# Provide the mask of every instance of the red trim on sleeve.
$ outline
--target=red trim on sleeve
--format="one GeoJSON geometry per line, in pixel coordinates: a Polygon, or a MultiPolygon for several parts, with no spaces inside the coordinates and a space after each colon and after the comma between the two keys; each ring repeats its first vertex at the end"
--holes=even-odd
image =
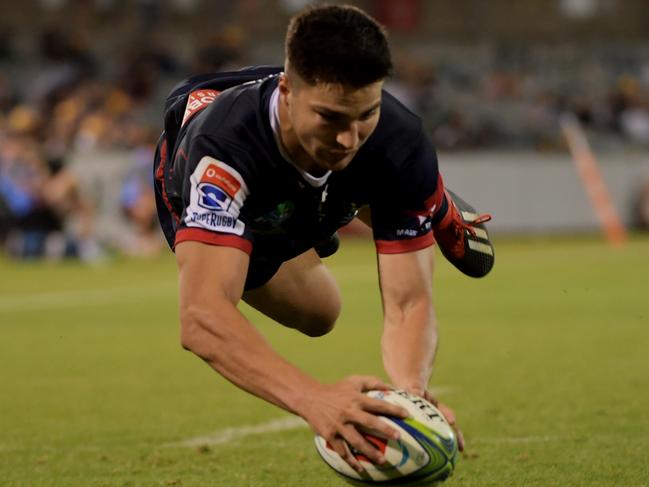
{"type": "Polygon", "coordinates": [[[434,242],[434,238],[432,232],[427,233],[427,234],[417,237],[411,239],[390,241],[386,240],[375,240],[377,252],[383,254],[396,254],[416,251],[431,246],[434,242]]]}
{"type": "Polygon", "coordinates": [[[410,210],[406,213],[413,216],[428,216],[433,217],[439,210],[441,208],[444,197],[444,186],[441,174],[438,174],[438,178],[436,188],[432,194],[428,198],[424,200],[424,210],[410,210]]]}
{"type": "Polygon", "coordinates": [[[431,196],[425,200],[425,207],[429,210],[434,207],[432,214],[434,215],[439,210],[442,205],[443,200],[444,196],[444,186],[442,178],[441,173],[438,173],[438,178],[437,185],[435,190],[431,196]]]}
{"type": "Polygon", "coordinates": [[[186,241],[195,241],[213,245],[231,247],[239,249],[250,255],[252,251],[252,243],[244,238],[232,235],[225,235],[198,228],[180,228],[176,234],[174,245],[174,248],[178,243],[186,241]]]}

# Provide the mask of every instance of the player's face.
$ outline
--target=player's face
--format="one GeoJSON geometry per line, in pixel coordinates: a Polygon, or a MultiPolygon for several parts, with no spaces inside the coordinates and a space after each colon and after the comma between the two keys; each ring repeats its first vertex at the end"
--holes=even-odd
{"type": "Polygon", "coordinates": [[[342,170],[349,164],[355,155],[377,126],[380,114],[381,94],[383,81],[379,81],[361,88],[354,88],[336,84],[323,84],[311,85],[301,80],[298,86],[293,85],[288,94],[288,110],[294,135],[304,151],[320,168],[327,170],[342,170]]]}

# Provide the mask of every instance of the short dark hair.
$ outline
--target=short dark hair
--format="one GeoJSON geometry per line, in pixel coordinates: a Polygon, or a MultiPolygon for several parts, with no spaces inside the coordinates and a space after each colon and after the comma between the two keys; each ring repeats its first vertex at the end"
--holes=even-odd
{"type": "Polygon", "coordinates": [[[362,87],[385,78],[392,73],[392,62],[385,30],[370,16],[356,7],[345,5],[327,5],[308,9],[292,18],[289,24],[286,37],[285,48],[286,57],[291,68],[303,79],[311,85],[322,83],[337,83],[354,87],[362,87]]]}

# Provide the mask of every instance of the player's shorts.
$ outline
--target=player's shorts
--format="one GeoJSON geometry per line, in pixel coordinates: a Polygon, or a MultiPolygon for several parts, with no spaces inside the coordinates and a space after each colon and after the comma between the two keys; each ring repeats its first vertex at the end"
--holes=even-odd
{"type": "MultiPolygon", "coordinates": [[[[267,283],[277,272],[285,260],[269,257],[269,255],[277,255],[280,253],[278,248],[271,244],[264,248],[264,254],[260,255],[255,252],[251,255],[250,263],[244,289],[249,290],[255,289],[260,287],[267,283]]],[[[313,247],[320,258],[325,258],[331,256],[339,249],[340,241],[337,233],[334,234],[313,247]]]]}
{"type": "Polygon", "coordinates": [[[283,262],[276,259],[272,259],[261,256],[251,260],[249,266],[244,288],[246,291],[258,288],[270,281],[280,268],[283,262]]]}

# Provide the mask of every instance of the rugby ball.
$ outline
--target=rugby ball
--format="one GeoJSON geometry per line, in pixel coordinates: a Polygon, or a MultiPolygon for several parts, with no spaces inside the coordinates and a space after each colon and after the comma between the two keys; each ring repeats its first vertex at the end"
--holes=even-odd
{"type": "Polygon", "coordinates": [[[458,450],[457,438],[454,431],[440,412],[434,405],[420,397],[401,390],[374,390],[366,393],[371,397],[387,401],[405,408],[411,415],[405,419],[392,417],[378,416],[401,433],[398,440],[381,437],[374,432],[362,431],[365,437],[382,452],[386,459],[385,465],[374,465],[363,454],[352,451],[366,471],[361,473],[355,471],[334,451],[323,437],[316,435],[315,446],[322,459],[339,475],[350,483],[357,485],[406,483],[410,485],[430,485],[448,478],[455,468],[458,450]]]}

